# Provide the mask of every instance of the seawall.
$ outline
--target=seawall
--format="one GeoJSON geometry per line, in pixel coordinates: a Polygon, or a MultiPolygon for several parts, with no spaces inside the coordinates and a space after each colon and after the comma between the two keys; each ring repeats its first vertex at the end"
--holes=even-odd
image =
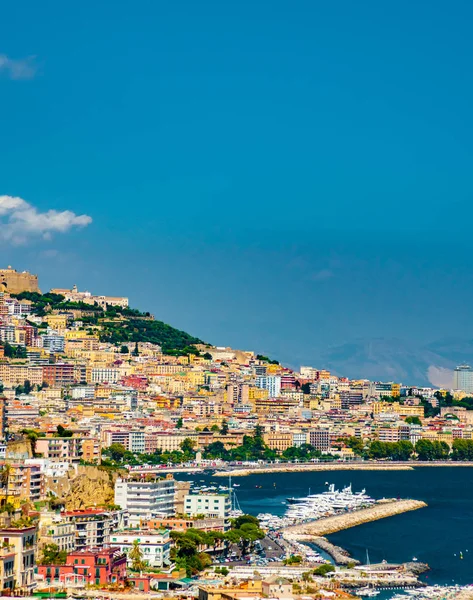
{"type": "Polygon", "coordinates": [[[338,515],[288,527],[283,530],[283,537],[289,540],[308,541],[314,542],[316,538],[366,523],[393,516],[426,507],[428,505],[424,502],[415,500],[388,500],[378,502],[376,505],[349,513],[338,515]]]}
{"type": "Polygon", "coordinates": [[[371,471],[408,471],[413,470],[413,466],[405,464],[395,465],[390,465],[386,463],[380,464],[366,463],[368,464],[357,463],[353,464],[347,463],[333,463],[325,464],[316,463],[308,465],[279,465],[271,466],[242,468],[233,470],[217,471],[214,474],[215,477],[230,477],[247,476],[253,474],[266,474],[284,472],[292,473],[293,472],[333,471],[356,471],[360,470],[371,471]]]}

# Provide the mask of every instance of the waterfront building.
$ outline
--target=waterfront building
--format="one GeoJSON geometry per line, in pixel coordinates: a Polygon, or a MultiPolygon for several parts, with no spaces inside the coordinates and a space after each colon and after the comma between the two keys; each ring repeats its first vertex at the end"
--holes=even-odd
{"type": "Polygon", "coordinates": [[[310,430],[309,435],[309,442],[313,447],[321,452],[327,452],[330,448],[330,433],[328,429],[320,428],[310,430]]]}
{"type": "Polygon", "coordinates": [[[203,493],[199,494],[187,494],[184,499],[184,511],[186,515],[193,517],[199,515],[212,518],[227,519],[231,508],[230,503],[230,499],[228,494],[212,494],[203,493]]]}
{"type": "Polygon", "coordinates": [[[126,480],[119,478],[115,484],[115,504],[128,511],[130,525],[135,526],[139,525],[141,519],[148,519],[157,516],[170,516],[174,514],[174,506],[175,480],[171,477],[164,479],[155,478],[147,477],[126,480]]]}

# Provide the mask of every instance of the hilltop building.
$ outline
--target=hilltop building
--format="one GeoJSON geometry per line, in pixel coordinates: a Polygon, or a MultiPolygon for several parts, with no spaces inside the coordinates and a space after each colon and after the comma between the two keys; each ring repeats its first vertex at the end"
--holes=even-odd
{"type": "Polygon", "coordinates": [[[82,302],[86,304],[94,305],[96,304],[104,309],[108,306],[117,306],[122,308],[126,308],[130,305],[127,297],[118,297],[99,295],[94,295],[87,291],[80,292],[75,284],[71,289],[54,288],[50,290],[50,292],[64,296],[66,301],[75,302],[82,302]]]}
{"type": "Polygon", "coordinates": [[[38,284],[38,276],[32,274],[27,271],[19,272],[14,269],[9,265],[6,269],[0,269],[0,291],[14,294],[18,294],[22,292],[36,292],[41,293],[38,284]]]}

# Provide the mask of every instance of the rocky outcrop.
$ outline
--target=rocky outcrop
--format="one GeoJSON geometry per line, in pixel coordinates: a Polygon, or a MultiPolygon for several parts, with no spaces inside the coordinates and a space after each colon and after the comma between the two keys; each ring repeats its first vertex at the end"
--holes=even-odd
{"type": "Polygon", "coordinates": [[[100,467],[86,466],[79,466],[69,471],[67,477],[57,478],[49,478],[47,485],[49,491],[64,503],[66,510],[74,510],[114,504],[114,486],[119,473],[118,471],[106,469],[100,467]]]}

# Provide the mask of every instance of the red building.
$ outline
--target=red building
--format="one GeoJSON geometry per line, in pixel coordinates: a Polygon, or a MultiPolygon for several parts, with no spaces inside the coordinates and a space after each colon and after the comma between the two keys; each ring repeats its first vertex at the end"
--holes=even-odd
{"type": "Polygon", "coordinates": [[[144,376],[140,375],[129,375],[122,378],[121,382],[124,386],[131,387],[137,390],[146,390],[148,386],[148,378],[144,376]]]}
{"type": "Polygon", "coordinates": [[[44,577],[44,581],[51,586],[70,583],[82,583],[92,585],[106,585],[110,583],[123,583],[126,577],[126,555],[116,548],[104,548],[102,549],[90,549],[83,551],[77,551],[69,553],[67,557],[66,564],[60,565],[38,565],[37,569],[39,575],[44,577]]]}
{"type": "Polygon", "coordinates": [[[74,365],[65,363],[57,363],[43,366],[43,381],[47,383],[50,386],[65,387],[74,384],[74,365]]]}

